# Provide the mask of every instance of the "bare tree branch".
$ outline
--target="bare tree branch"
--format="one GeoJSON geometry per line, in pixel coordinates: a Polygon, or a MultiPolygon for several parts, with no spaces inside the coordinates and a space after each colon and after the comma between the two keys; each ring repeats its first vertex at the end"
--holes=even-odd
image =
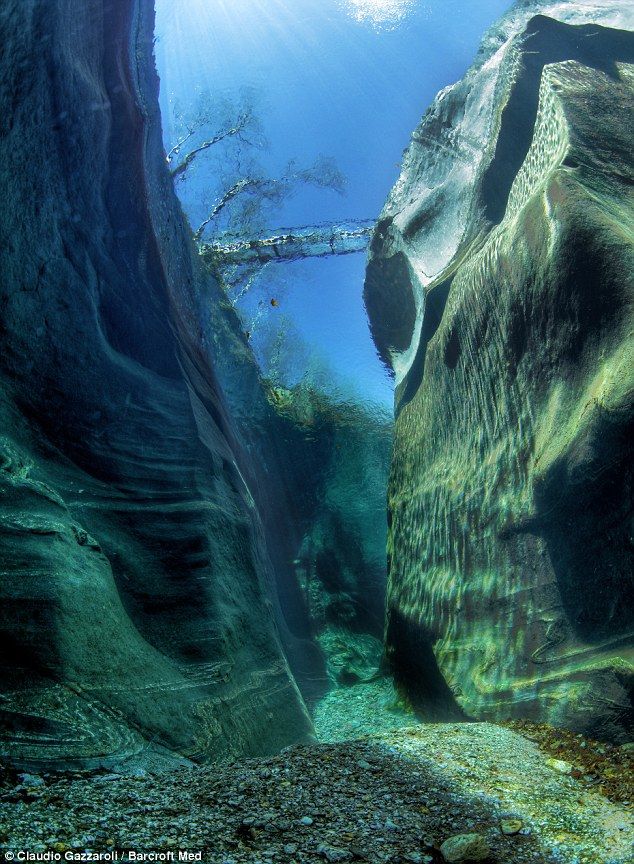
{"type": "Polygon", "coordinates": [[[176,142],[166,155],[166,162],[171,163],[173,155],[178,155],[184,143],[195,134],[196,130],[197,131],[195,127],[189,128],[187,134],[182,137],[181,139],[176,142]]]}
{"type": "MultiPolygon", "coordinates": [[[[269,263],[364,252],[373,228],[372,220],[353,220],[276,230],[266,227],[272,213],[276,212],[301,189],[307,186],[344,194],[347,181],[332,158],[319,153],[311,164],[304,165],[291,158],[279,175],[273,176],[254,158],[254,150],[266,148],[266,141],[260,121],[253,108],[252,96],[244,93],[238,105],[227,101],[216,102],[202,93],[194,117],[185,118],[182,111],[175,109],[175,127],[181,137],[166,155],[173,179],[181,179],[200,154],[219,144],[221,155],[215,191],[215,201],[205,207],[206,216],[195,231],[193,236],[203,260],[220,281],[234,306],[256,283],[259,275],[269,263]],[[189,140],[190,153],[181,156],[189,140]]],[[[256,318],[263,316],[266,306],[262,305],[256,318]]]]}
{"type": "MultiPolygon", "coordinates": [[[[242,115],[234,126],[224,130],[208,140],[203,142],[187,154],[182,161],[174,168],[170,172],[173,178],[175,178],[184,173],[199,154],[218,143],[226,139],[240,134],[245,128],[249,120],[248,115],[242,115]]],[[[173,147],[170,154],[174,149],[173,147]]]]}
{"type": "Polygon", "coordinates": [[[257,188],[263,185],[263,180],[256,178],[242,178],[234,184],[224,193],[211,210],[210,215],[203,221],[194,234],[195,241],[199,242],[206,228],[220,213],[230,201],[242,192],[249,188],[257,188]]]}

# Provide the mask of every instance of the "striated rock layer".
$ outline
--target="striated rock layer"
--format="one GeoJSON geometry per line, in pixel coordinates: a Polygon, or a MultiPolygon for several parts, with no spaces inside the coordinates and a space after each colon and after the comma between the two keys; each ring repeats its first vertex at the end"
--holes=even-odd
{"type": "Polygon", "coordinates": [[[422,709],[492,719],[517,716],[546,720],[619,740],[631,733],[633,568],[631,443],[633,410],[632,315],[632,156],[634,92],[634,14],[623,2],[518,3],[487,35],[475,64],[462,81],[440,93],[414,134],[399,179],[383,211],[372,244],[366,284],[366,301],[376,344],[397,375],[397,416],[389,495],[387,652],[396,671],[422,709]]]}
{"type": "Polygon", "coordinates": [[[258,510],[244,478],[254,483],[258,469],[238,443],[204,346],[198,302],[218,289],[202,278],[164,163],[152,52],[152,0],[117,2],[74,0],[7,0],[0,11],[0,169],[2,182],[0,308],[0,718],[2,753],[22,763],[40,764],[118,760],[134,756],[155,761],[169,750],[203,760],[234,753],[261,754],[310,735],[311,725],[285,658],[274,616],[273,572],[258,510]]]}

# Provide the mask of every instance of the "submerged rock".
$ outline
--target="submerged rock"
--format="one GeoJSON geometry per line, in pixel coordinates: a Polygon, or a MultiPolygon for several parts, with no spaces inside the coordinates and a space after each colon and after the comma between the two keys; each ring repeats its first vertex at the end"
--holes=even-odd
{"type": "Polygon", "coordinates": [[[503,834],[510,836],[520,833],[523,827],[523,823],[521,819],[508,817],[500,820],[500,829],[503,834]]]}
{"type": "Polygon", "coordinates": [[[414,133],[400,177],[381,215],[371,248],[364,294],[376,344],[397,375],[397,415],[389,496],[390,517],[387,654],[397,675],[426,716],[529,717],[623,741],[631,720],[631,624],[633,555],[630,518],[634,364],[632,360],[632,244],[623,227],[632,223],[632,113],[634,109],[634,13],[622,3],[602,0],[591,4],[520,2],[487,34],[476,63],[461,82],[441,92],[414,133]]]}
{"type": "MultiPolygon", "coordinates": [[[[160,767],[177,762],[171,750],[195,759],[214,759],[234,753],[263,753],[311,735],[311,723],[286,662],[272,608],[274,575],[252,491],[260,464],[242,448],[201,336],[199,300],[218,309],[219,287],[202,274],[165,165],[152,54],[153,2],[22,1],[3,4],[0,23],[2,45],[0,167],[3,208],[0,217],[0,500],[0,634],[1,752],[31,767],[48,763],[91,765],[128,761],[160,767]]],[[[246,386],[255,380],[240,342],[219,314],[213,334],[246,386]]]]}
{"type": "Polygon", "coordinates": [[[449,838],[443,842],[440,848],[444,860],[450,864],[460,864],[460,862],[473,862],[482,861],[489,857],[490,850],[486,840],[483,836],[476,833],[469,833],[454,836],[449,838]]]}
{"type": "Polygon", "coordinates": [[[547,764],[555,771],[561,774],[571,774],[573,770],[573,766],[569,763],[563,760],[553,758],[547,760],[547,764]]]}

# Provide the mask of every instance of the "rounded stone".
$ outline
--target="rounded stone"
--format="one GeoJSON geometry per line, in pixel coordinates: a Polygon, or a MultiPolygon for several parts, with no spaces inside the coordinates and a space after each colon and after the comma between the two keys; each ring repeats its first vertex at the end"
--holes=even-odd
{"type": "Polygon", "coordinates": [[[522,830],[523,826],[522,820],[515,818],[504,818],[500,820],[500,829],[502,833],[509,836],[518,834],[522,830]]]}
{"type": "Polygon", "coordinates": [[[472,862],[483,861],[489,856],[490,852],[486,839],[482,835],[475,833],[467,833],[451,837],[444,841],[440,848],[444,860],[450,864],[460,864],[460,862],[472,862]]]}
{"type": "Polygon", "coordinates": [[[557,772],[561,774],[567,775],[571,773],[573,769],[573,767],[570,763],[566,761],[553,758],[549,758],[545,761],[547,765],[557,772]]]}

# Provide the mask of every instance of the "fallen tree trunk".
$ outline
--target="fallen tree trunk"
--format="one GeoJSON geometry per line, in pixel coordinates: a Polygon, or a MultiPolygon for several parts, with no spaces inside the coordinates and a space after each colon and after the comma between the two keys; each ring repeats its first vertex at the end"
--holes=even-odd
{"type": "Polygon", "coordinates": [[[199,243],[199,252],[204,261],[222,266],[228,266],[254,263],[285,262],[310,258],[350,254],[365,251],[374,228],[374,220],[364,220],[363,222],[310,226],[279,231],[267,237],[225,242],[221,239],[210,243],[199,243]]]}

